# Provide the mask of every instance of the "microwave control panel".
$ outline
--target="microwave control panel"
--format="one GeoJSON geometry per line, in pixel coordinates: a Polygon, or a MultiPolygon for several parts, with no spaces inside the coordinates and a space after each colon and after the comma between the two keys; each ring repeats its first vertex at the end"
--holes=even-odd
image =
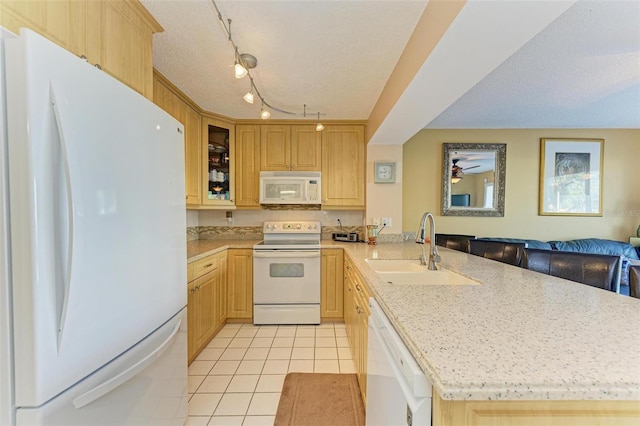
{"type": "Polygon", "coordinates": [[[318,189],[318,185],[317,181],[310,181],[308,187],[308,197],[309,201],[317,201],[319,198],[318,189]]]}

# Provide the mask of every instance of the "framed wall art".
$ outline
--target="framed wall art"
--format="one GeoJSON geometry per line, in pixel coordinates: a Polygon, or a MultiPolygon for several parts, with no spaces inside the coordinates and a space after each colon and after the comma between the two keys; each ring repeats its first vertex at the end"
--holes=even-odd
{"type": "Polygon", "coordinates": [[[582,216],[602,216],[603,157],[604,139],[580,139],[542,138],[541,143],[539,201],[539,215],[582,216]]]}

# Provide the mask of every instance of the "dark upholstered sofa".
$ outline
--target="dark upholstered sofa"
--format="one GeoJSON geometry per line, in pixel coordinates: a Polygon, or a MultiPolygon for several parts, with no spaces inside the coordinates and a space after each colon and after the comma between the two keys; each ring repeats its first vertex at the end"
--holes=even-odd
{"type": "MultiPolygon", "coordinates": [[[[593,238],[564,241],[550,241],[544,242],[539,240],[506,238],[483,237],[479,239],[517,243],[526,243],[528,248],[577,252],[600,254],[615,255],[622,257],[622,264],[621,283],[624,287],[629,285],[629,268],[630,264],[640,264],[640,247],[634,247],[625,242],[593,238]]],[[[621,290],[628,294],[628,288],[621,290]]]]}

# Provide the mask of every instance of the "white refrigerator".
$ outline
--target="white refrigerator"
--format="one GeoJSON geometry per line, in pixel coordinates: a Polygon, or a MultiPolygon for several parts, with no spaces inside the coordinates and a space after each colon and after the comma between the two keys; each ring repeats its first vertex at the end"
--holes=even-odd
{"type": "Polygon", "coordinates": [[[2,247],[0,302],[0,425],[182,425],[187,417],[186,293],[186,259],[183,126],[143,96],[88,63],[33,32],[23,29],[18,37],[3,38],[0,129],[2,170],[0,177],[2,247]]]}

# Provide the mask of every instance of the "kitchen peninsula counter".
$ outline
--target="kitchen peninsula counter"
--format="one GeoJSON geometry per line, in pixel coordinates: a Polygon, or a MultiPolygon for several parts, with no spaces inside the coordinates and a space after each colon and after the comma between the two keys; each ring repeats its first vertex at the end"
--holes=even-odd
{"type": "MultiPolygon", "coordinates": [[[[321,240],[322,248],[343,248],[368,283],[374,295],[442,399],[447,400],[640,400],[640,300],[460,252],[438,247],[442,260],[439,265],[480,282],[483,285],[463,286],[397,285],[385,283],[364,260],[368,258],[389,259],[418,259],[421,247],[412,241],[403,243],[384,243],[373,246],[361,243],[345,243],[321,240]]],[[[251,249],[260,239],[192,240],[187,243],[188,263],[230,248],[251,249]]]]}
{"type": "Polygon", "coordinates": [[[412,242],[372,245],[340,243],[367,281],[375,297],[443,400],[617,400],[640,401],[640,300],[460,252],[438,247],[442,260],[439,265],[483,283],[468,286],[396,285],[384,282],[365,262],[367,258],[390,259],[418,259],[420,246],[412,242]]]}

